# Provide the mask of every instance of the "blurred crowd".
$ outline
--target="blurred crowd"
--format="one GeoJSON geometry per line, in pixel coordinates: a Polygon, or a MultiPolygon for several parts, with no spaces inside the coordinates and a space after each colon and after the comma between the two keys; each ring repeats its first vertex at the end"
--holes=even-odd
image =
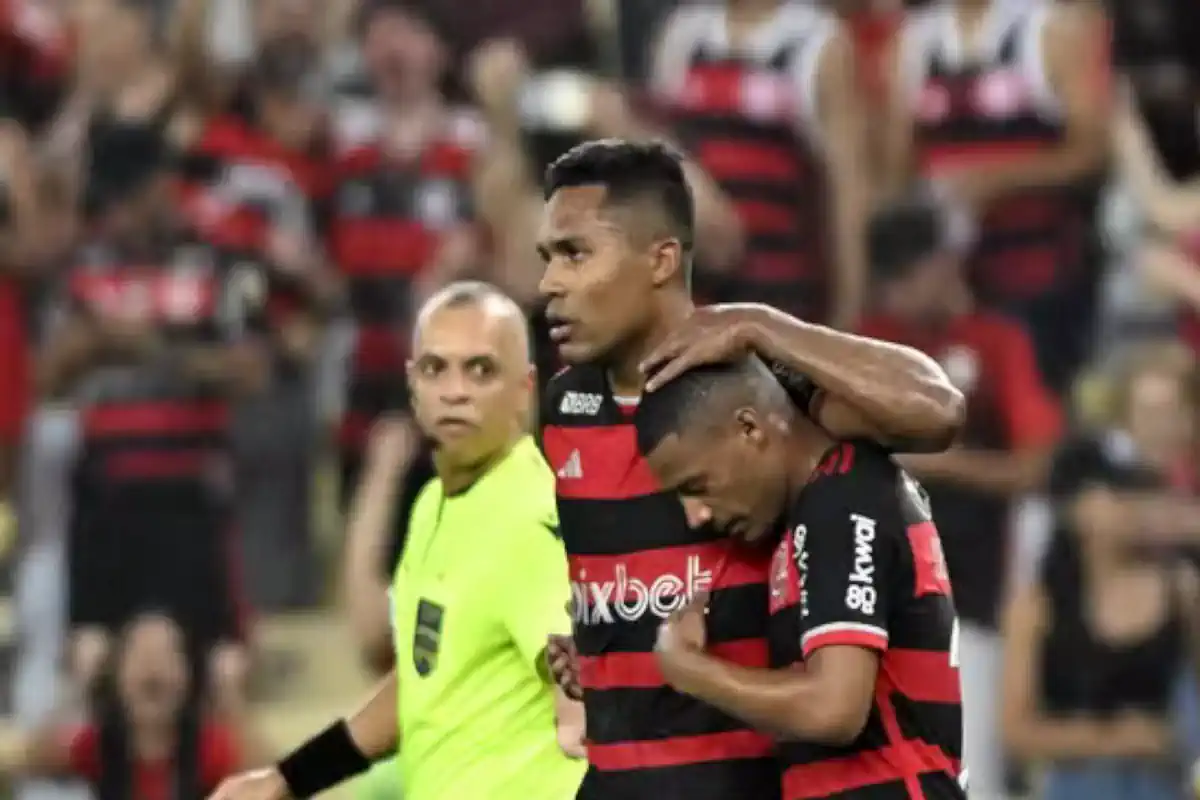
{"type": "Polygon", "coordinates": [[[1200,371],[1200,8],[1185,0],[711,0],[0,0],[0,488],[16,515],[15,586],[21,641],[15,696],[26,734],[0,766],[15,774],[78,774],[103,798],[193,796],[228,772],[272,753],[255,735],[248,678],[255,668],[254,616],[321,604],[330,570],[313,534],[313,474],[333,463],[343,512],[369,472],[394,481],[399,506],[391,540],[339,546],[341,601],[372,665],[387,664],[386,628],[365,593],[381,591],[404,544],[404,509],[430,474],[429,454],[415,431],[371,435],[378,419],[405,420],[405,343],[416,307],[446,282],[475,277],[498,285],[529,310],[543,379],[555,368],[539,313],[541,261],[535,247],[544,166],[573,144],[596,137],[664,137],[685,152],[698,212],[694,290],[703,302],[765,302],[803,318],[918,347],[939,361],[969,400],[968,430],[950,451],[905,463],[930,491],[962,622],[960,647],[972,798],[1030,791],[1027,765],[1054,766],[1033,790],[1055,798],[1175,797],[1200,749],[1200,715],[1190,674],[1194,622],[1200,619],[1200,371]],[[83,708],[90,723],[49,726],[64,706],[83,708]],[[155,772],[163,740],[190,754],[155,772]]]}

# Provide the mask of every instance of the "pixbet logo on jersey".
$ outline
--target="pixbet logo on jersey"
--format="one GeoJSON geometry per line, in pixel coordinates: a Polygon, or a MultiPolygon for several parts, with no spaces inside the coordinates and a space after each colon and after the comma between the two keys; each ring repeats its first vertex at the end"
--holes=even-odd
{"type": "Polygon", "coordinates": [[[713,579],[712,572],[703,568],[699,556],[691,556],[686,559],[684,575],[662,574],[650,583],[629,575],[627,567],[621,563],[616,566],[611,579],[602,581],[588,580],[587,570],[579,572],[578,579],[571,582],[572,615],[575,622],[584,625],[608,624],[617,621],[635,621],[648,614],[664,619],[677,610],[693,595],[711,588],[713,579]]]}

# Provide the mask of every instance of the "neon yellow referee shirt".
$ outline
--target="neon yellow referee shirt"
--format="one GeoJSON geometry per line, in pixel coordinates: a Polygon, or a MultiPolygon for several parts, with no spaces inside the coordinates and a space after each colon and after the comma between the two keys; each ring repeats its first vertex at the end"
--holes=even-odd
{"type": "Polygon", "coordinates": [[[425,486],[412,511],[406,547],[393,584],[392,605],[398,687],[399,759],[404,800],[568,800],[574,797],[587,765],[567,758],[556,743],[553,685],[543,680],[540,662],[548,634],[569,632],[569,586],[565,552],[558,537],[553,474],[528,436],[489,472],[463,493],[446,497],[439,479],[425,486]]]}

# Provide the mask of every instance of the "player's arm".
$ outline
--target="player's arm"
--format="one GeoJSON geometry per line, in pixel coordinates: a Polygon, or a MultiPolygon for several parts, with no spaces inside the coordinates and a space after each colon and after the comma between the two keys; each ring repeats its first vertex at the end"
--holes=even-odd
{"type": "Polygon", "coordinates": [[[505,537],[510,552],[520,554],[520,569],[513,569],[507,564],[498,565],[488,599],[524,660],[555,695],[556,725],[560,744],[568,755],[579,756],[582,747],[584,724],[582,704],[567,697],[551,676],[546,657],[547,640],[552,635],[569,634],[571,627],[567,609],[570,593],[566,556],[558,531],[557,520],[550,514],[544,519],[521,520],[505,537]]]}
{"type": "Polygon", "coordinates": [[[854,326],[864,307],[867,281],[866,247],[864,229],[869,197],[869,171],[861,90],[856,74],[854,44],[848,32],[839,26],[820,52],[816,78],[817,111],[816,120],[832,201],[831,251],[834,255],[834,288],[832,326],[845,329],[854,326]]]}
{"type": "Polygon", "coordinates": [[[988,449],[956,446],[945,453],[901,456],[903,465],[921,479],[946,481],[999,496],[1014,496],[1041,488],[1048,475],[1062,426],[1061,413],[1057,401],[1043,383],[1028,335],[1019,326],[997,328],[996,337],[1002,336],[990,357],[994,359],[996,391],[1007,434],[1008,447],[988,449]]]}
{"type": "Polygon", "coordinates": [[[801,583],[801,624],[797,631],[804,657],[804,669],[787,668],[774,670],[744,667],[720,661],[693,647],[661,659],[664,674],[673,686],[763,730],[785,737],[840,746],[855,740],[865,726],[872,706],[880,656],[888,648],[888,587],[895,579],[897,546],[884,527],[889,523],[864,494],[862,503],[850,502],[843,487],[830,486],[824,496],[815,494],[793,535],[791,551],[801,583]]]}
{"type": "Polygon", "coordinates": [[[915,349],[805,322],[765,306],[747,307],[741,314],[749,347],[782,372],[786,382],[801,385],[811,383],[806,412],[834,438],[869,437],[896,451],[929,452],[943,450],[956,438],[965,420],[966,406],[962,393],[952,385],[944,370],[933,359],[915,349]]]}
{"type": "Polygon", "coordinates": [[[1048,19],[1043,30],[1041,45],[1048,83],[1060,102],[1064,135],[1058,146],[1001,164],[973,167],[950,177],[951,192],[961,183],[962,199],[979,208],[1013,193],[1036,189],[1066,187],[1100,175],[1105,165],[1109,150],[1109,37],[1107,20],[1086,4],[1056,4],[1047,6],[1048,19]]]}

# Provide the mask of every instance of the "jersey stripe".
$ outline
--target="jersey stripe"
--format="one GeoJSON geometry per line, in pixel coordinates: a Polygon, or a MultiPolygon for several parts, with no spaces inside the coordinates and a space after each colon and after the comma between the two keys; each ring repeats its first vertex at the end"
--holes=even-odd
{"type": "Polygon", "coordinates": [[[585,784],[589,796],[697,800],[724,800],[732,795],[752,800],[778,800],[779,770],[771,739],[743,723],[666,686],[653,651],[659,627],[695,591],[710,591],[707,623],[710,648],[732,662],[761,667],[767,664],[766,624],[768,552],[757,553],[737,547],[710,529],[691,529],[676,495],[661,491],[638,451],[629,415],[612,396],[602,370],[575,366],[553,378],[543,405],[543,447],[557,478],[560,529],[570,564],[575,644],[580,656],[580,682],[584,689],[589,761],[593,769],[585,784]]]}

